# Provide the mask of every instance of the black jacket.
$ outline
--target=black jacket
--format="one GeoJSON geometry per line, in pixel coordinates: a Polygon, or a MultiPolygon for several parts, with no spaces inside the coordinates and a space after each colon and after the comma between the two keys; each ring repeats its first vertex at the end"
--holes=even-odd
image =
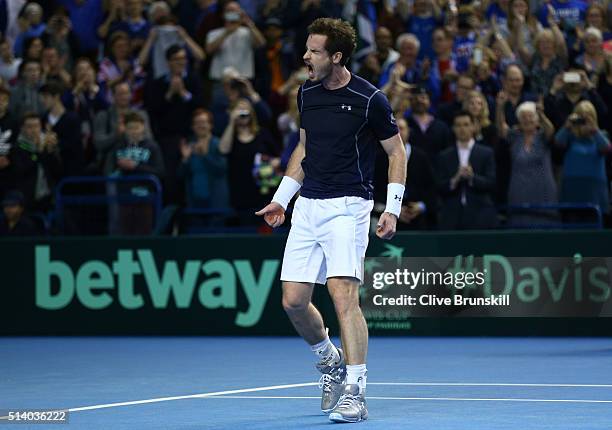
{"type": "Polygon", "coordinates": [[[450,179],[456,174],[459,167],[459,156],[456,144],[448,148],[439,155],[437,164],[438,182],[438,188],[442,201],[442,205],[439,216],[439,229],[482,229],[496,227],[496,211],[493,201],[493,197],[496,187],[496,169],[493,149],[476,143],[472,149],[469,160],[474,172],[474,176],[470,181],[462,180],[458,183],[455,189],[451,189],[450,179]],[[462,202],[465,195],[465,204],[462,202]]]}

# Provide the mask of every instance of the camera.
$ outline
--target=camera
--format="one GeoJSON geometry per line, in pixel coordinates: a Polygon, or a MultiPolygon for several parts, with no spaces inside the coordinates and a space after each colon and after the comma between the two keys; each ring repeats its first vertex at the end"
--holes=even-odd
{"type": "Polygon", "coordinates": [[[571,124],[575,126],[579,126],[586,125],[586,120],[584,117],[574,114],[572,115],[571,115],[569,119],[571,124]]]}
{"type": "Polygon", "coordinates": [[[563,75],[563,82],[567,84],[573,84],[580,83],[581,81],[581,77],[579,73],[577,72],[565,72],[563,75]]]}

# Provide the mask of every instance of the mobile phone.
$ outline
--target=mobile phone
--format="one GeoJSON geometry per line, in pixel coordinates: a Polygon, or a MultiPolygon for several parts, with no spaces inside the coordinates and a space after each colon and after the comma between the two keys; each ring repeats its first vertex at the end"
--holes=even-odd
{"type": "Polygon", "coordinates": [[[473,53],[473,60],[475,65],[479,65],[482,63],[483,57],[483,52],[481,48],[474,48],[473,53]]]}
{"type": "Polygon", "coordinates": [[[566,83],[580,83],[581,79],[580,74],[576,72],[565,72],[563,75],[563,82],[566,83]]]}

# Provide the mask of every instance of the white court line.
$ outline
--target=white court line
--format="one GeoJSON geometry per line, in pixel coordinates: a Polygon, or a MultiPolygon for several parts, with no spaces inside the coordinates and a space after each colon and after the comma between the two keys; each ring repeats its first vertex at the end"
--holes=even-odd
{"type": "MultiPolygon", "coordinates": [[[[57,409],[58,411],[62,410],[72,412],[109,408],[116,407],[154,403],[179,400],[211,397],[224,395],[227,394],[233,394],[281,389],[318,385],[318,382],[309,382],[305,383],[289,384],[283,385],[267,386],[252,388],[232,390],[185,395],[181,396],[166,397],[132,401],[105,404],[88,406],[66,409],[57,409]]],[[[0,420],[8,420],[8,416],[2,416],[0,420]]]]}
{"type": "Polygon", "coordinates": [[[435,382],[368,382],[368,385],[408,386],[467,386],[465,387],[474,386],[510,387],[569,387],[576,388],[580,387],[595,388],[612,388],[612,384],[565,384],[543,383],[464,383],[456,382],[458,383],[435,382]]]}
{"type": "MultiPolygon", "coordinates": [[[[367,400],[402,400],[425,401],[480,401],[503,402],[534,402],[557,403],[612,403],[612,400],[597,400],[575,399],[541,399],[519,398],[463,398],[441,397],[393,397],[367,396],[367,400]]],[[[235,396],[229,395],[227,396],[215,396],[210,398],[219,399],[320,399],[320,396],[235,396]]]]}
{"type": "MultiPolygon", "coordinates": [[[[318,385],[317,381],[304,383],[269,386],[223,391],[203,393],[179,396],[157,398],[113,403],[80,407],[66,409],[70,412],[74,412],[109,408],[162,402],[188,399],[205,398],[210,398],[221,396],[230,397],[225,395],[301,387],[318,385]]],[[[456,382],[452,383],[436,382],[369,382],[370,385],[386,385],[423,386],[473,386],[528,387],[587,387],[608,388],[612,387],[612,385],[604,384],[544,384],[478,383],[462,383],[456,382]]],[[[612,400],[567,400],[545,399],[499,399],[443,398],[407,397],[367,397],[371,399],[390,400],[415,400],[480,401],[549,402],[599,403],[612,403],[612,400]]],[[[282,396],[277,398],[309,398],[311,397],[284,397],[282,396]]],[[[9,417],[3,416],[0,420],[7,420],[9,417]]],[[[271,396],[266,398],[276,398],[271,396]]],[[[58,408],[57,410],[67,410],[58,408]]]]}

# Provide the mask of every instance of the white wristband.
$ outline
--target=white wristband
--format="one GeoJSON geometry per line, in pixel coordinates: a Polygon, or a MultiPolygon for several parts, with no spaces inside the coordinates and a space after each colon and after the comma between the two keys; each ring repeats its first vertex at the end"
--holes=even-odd
{"type": "Polygon", "coordinates": [[[301,184],[300,184],[292,178],[288,176],[284,176],[279,186],[272,199],[272,201],[278,203],[286,210],[289,203],[293,197],[301,187],[301,184]]]}
{"type": "Polygon", "coordinates": [[[397,183],[389,183],[387,190],[387,198],[385,211],[395,215],[399,218],[401,211],[401,205],[405,189],[404,185],[397,183]]]}

